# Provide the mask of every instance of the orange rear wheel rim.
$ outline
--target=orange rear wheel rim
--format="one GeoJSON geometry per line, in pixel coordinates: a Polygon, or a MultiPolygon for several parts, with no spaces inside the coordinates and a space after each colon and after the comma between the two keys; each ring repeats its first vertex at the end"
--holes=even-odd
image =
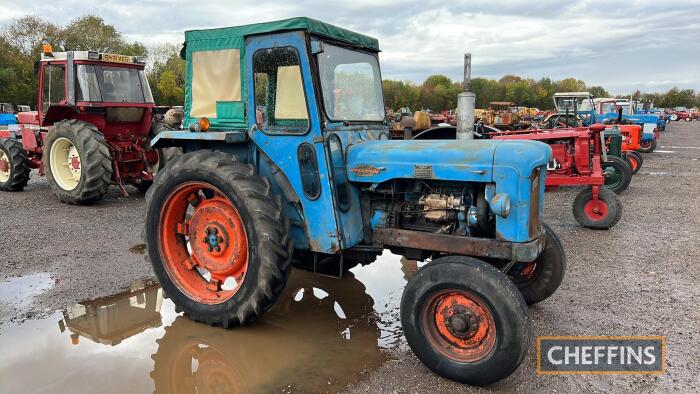
{"type": "Polygon", "coordinates": [[[448,358],[459,362],[474,363],[488,356],[494,350],[497,335],[495,322],[489,306],[478,296],[468,291],[459,289],[443,289],[432,295],[422,313],[422,322],[427,339],[436,350],[448,358]]]}
{"type": "Polygon", "coordinates": [[[179,289],[190,298],[203,304],[219,304],[233,297],[242,285],[249,264],[248,238],[240,215],[233,202],[214,186],[205,182],[188,182],[177,186],[166,198],[161,210],[162,221],[159,230],[159,249],[164,266],[170,278],[179,289]]]}

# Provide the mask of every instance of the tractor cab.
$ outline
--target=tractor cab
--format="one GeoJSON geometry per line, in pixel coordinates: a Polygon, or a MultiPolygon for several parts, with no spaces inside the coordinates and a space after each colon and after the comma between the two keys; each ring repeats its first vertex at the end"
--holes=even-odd
{"type": "Polygon", "coordinates": [[[562,92],[554,94],[554,103],[556,112],[547,116],[540,123],[540,127],[545,128],[576,127],[580,127],[595,124],[595,115],[592,95],[587,92],[562,92]]]}
{"type": "Polygon", "coordinates": [[[96,125],[103,133],[108,134],[117,128],[121,134],[125,124],[129,124],[130,133],[146,136],[150,127],[152,110],[154,103],[150,88],[144,72],[145,59],[140,57],[88,51],[53,52],[51,45],[44,45],[42,55],[38,65],[39,86],[37,111],[19,113],[22,123],[38,125],[43,128],[49,126],[58,121],[70,118],[82,120],[96,125]]]}

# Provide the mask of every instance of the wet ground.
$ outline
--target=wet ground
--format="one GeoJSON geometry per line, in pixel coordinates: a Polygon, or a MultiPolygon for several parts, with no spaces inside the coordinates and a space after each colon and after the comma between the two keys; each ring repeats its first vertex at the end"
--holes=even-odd
{"type": "Polygon", "coordinates": [[[663,135],[657,152],[645,155],[644,166],[621,197],[625,210],[618,226],[603,232],[579,228],[570,211],[576,190],[557,191],[546,195],[546,219],[563,240],[568,258],[568,273],[559,291],[548,300],[529,309],[533,324],[533,343],[529,356],[512,376],[488,388],[479,390],[441,379],[423,367],[407,347],[399,325],[398,305],[406,279],[419,268],[416,263],[385,252],[375,264],[353,269],[353,274],[337,280],[295,270],[281,301],[265,317],[251,327],[229,330],[198,325],[175,313],[173,305],[150,279],[152,271],[143,258],[142,228],[143,196],[136,194],[124,199],[114,188],[103,202],[93,207],[71,207],[55,201],[44,179],[34,177],[24,193],[0,193],[0,276],[0,392],[304,392],[537,391],[666,391],[697,392],[700,388],[700,235],[700,123],[674,122],[663,135]],[[666,335],[668,372],[660,376],[536,376],[534,340],[537,335],[666,335]]]}

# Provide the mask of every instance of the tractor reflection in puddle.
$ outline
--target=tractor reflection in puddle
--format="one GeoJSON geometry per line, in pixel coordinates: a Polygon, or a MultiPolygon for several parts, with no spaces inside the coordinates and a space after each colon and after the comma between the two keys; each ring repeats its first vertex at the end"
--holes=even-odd
{"type": "Polygon", "coordinates": [[[158,351],[153,355],[154,369],[151,375],[154,381],[156,393],[186,392],[234,392],[289,391],[312,392],[340,390],[353,381],[359,380],[359,375],[383,362],[385,357],[376,345],[380,334],[373,300],[366,292],[365,286],[350,273],[338,279],[321,276],[295,269],[284,292],[274,307],[253,326],[228,330],[204,326],[181,316],[177,318],[159,341],[158,351]]]}
{"type": "Polygon", "coordinates": [[[67,308],[63,313],[63,319],[58,323],[60,331],[64,332],[67,328],[71,333],[71,341],[74,345],[78,345],[81,336],[97,343],[114,346],[120,343],[125,339],[140,333],[149,328],[160,327],[162,323],[160,311],[163,300],[163,294],[159,284],[151,281],[137,281],[132,283],[128,291],[111,296],[83,302],[67,308]]]}

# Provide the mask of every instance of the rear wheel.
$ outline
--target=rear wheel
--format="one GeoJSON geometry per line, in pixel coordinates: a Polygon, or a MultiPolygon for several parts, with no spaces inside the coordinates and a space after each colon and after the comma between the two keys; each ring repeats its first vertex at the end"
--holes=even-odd
{"type": "Polygon", "coordinates": [[[194,320],[226,327],[248,323],[267,311],[274,303],[284,288],[291,268],[292,247],[289,223],[282,212],[280,200],[274,197],[268,179],[256,176],[251,165],[236,162],[230,155],[209,151],[199,151],[180,156],[157,174],[153,185],[147,194],[146,232],[148,253],[155,272],[166,293],[181,310],[194,320]]]}
{"type": "Polygon", "coordinates": [[[535,261],[527,263],[517,263],[508,273],[508,274],[521,292],[525,301],[529,305],[534,304],[542,301],[550,297],[559,287],[564,277],[566,268],[564,247],[556,234],[548,225],[544,224],[545,234],[545,248],[535,261]]]}
{"type": "Polygon", "coordinates": [[[627,152],[627,157],[631,165],[633,175],[634,174],[636,174],[642,166],[643,164],[643,159],[642,155],[641,155],[636,152],[635,152],[629,151],[631,152],[627,152]]]}
{"type": "Polygon", "coordinates": [[[608,156],[608,161],[602,163],[602,169],[605,176],[605,182],[604,186],[610,190],[618,194],[627,189],[631,181],[632,175],[632,168],[623,159],[613,156],[608,156]]]}
{"type": "Polygon", "coordinates": [[[530,331],[526,304],[517,288],[506,275],[484,262],[470,257],[458,256],[449,256],[436,259],[421,269],[409,281],[404,290],[401,302],[401,319],[404,332],[410,346],[420,360],[436,374],[460,382],[475,385],[487,385],[508,377],[520,364],[528,351],[530,331]]]}
{"type": "Polygon", "coordinates": [[[107,191],[112,179],[112,161],[108,146],[103,136],[94,125],[73,119],[56,123],[48,134],[44,144],[45,148],[43,159],[45,171],[53,193],[63,202],[73,204],[88,204],[93,203],[101,199],[107,191]]]}
{"type": "Polygon", "coordinates": [[[640,143],[640,147],[637,151],[644,153],[649,153],[653,152],[656,148],[657,146],[657,140],[655,139],[650,140],[652,141],[646,140],[648,141],[643,141],[640,143]]]}
{"type": "Polygon", "coordinates": [[[28,162],[26,153],[22,145],[19,141],[12,139],[0,140],[0,190],[5,191],[22,191],[28,182],[30,177],[30,168],[28,162]]]}
{"type": "Polygon", "coordinates": [[[599,197],[597,206],[596,206],[591,188],[586,189],[581,191],[576,197],[573,204],[573,213],[575,218],[579,224],[585,227],[596,229],[608,229],[614,226],[620,220],[622,213],[622,205],[617,196],[611,191],[601,187],[599,190],[599,197]]]}

